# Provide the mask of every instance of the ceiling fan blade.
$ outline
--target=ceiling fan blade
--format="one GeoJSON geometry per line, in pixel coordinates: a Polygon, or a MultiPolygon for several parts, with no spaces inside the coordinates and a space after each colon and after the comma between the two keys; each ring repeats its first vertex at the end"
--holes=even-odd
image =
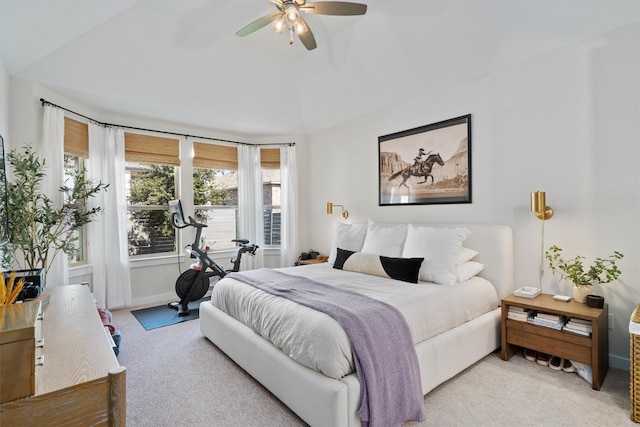
{"type": "Polygon", "coordinates": [[[347,2],[333,1],[327,1],[325,2],[315,2],[307,3],[300,7],[300,9],[312,14],[333,15],[338,15],[342,16],[351,15],[365,15],[368,6],[365,4],[347,2]]]}
{"type": "Polygon", "coordinates": [[[237,36],[243,37],[248,35],[260,29],[274,21],[277,17],[281,15],[281,12],[278,11],[262,17],[254,21],[243,28],[236,33],[237,36]]]}
{"type": "Polygon", "coordinates": [[[268,0],[272,3],[281,11],[284,5],[283,0],[268,0]]]}
{"type": "Polygon", "coordinates": [[[299,34],[298,33],[298,37],[302,43],[308,50],[314,50],[317,46],[315,38],[313,34],[306,21],[300,16],[299,19],[302,24],[305,30],[299,34]]]}

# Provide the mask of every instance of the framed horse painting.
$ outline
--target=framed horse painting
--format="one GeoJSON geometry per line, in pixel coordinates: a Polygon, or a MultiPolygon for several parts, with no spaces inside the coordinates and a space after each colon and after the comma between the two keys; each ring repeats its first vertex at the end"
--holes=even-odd
{"type": "Polygon", "coordinates": [[[379,137],[379,205],[406,205],[431,204],[471,203],[471,115],[463,116],[379,137]]]}

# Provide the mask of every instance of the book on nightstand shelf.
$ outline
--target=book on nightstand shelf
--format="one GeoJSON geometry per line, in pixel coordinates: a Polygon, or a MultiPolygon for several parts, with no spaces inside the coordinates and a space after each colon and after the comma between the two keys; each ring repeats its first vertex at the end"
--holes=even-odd
{"type": "Polygon", "coordinates": [[[535,313],[533,316],[529,317],[527,321],[533,324],[558,330],[562,330],[567,320],[566,316],[547,313],[535,313]]]}
{"type": "Polygon", "coordinates": [[[569,332],[585,336],[591,336],[592,332],[592,327],[591,323],[585,320],[571,317],[562,330],[569,332]]]}
{"type": "Polygon", "coordinates": [[[507,318],[519,321],[526,322],[528,318],[533,314],[533,310],[525,308],[516,306],[509,306],[509,309],[507,313],[507,318]]]}

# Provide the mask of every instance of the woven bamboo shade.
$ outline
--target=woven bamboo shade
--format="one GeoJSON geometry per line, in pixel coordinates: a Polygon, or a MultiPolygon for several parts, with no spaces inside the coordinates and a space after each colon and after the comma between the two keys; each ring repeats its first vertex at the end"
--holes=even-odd
{"type": "Polygon", "coordinates": [[[213,169],[230,170],[238,170],[238,161],[237,148],[234,146],[227,146],[197,142],[193,142],[194,153],[193,166],[197,167],[213,169]]]}
{"type": "Polygon", "coordinates": [[[267,169],[280,169],[280,148],[261,148],[261,164],[262,168],[267,169]]]}
{"type": "Polygon", "coordinates": [[[176,166],[180,166],[179,140],[176,139],[145,135],[125,132],[125,160],[131,162],[149,163],[176,166]]]}
{"type": "Polygon", "coordinates": [[[89,158],[88,128],[87,124],[65,117],[64,120],[64,152],[70,155],[85,158],[89,158]]]}
{"type": "MultiPolygon", "coordinates": [[[[214,169],[233,170],[238,170],[238,164],[237,147],[225,146],[198,142],[194,142],[193,146],[194,150],[194,155],[193,166],[198,167],[214,169]]],[[[280,150],[277,148],[261,148],[261,167],[267,169],[280,169],[280,150]]]]}

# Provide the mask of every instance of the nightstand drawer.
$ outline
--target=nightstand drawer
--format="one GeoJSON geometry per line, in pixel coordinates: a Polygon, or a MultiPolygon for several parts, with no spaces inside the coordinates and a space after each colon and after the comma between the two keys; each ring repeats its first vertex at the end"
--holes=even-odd
{"type": "MultiPolygon", "coordinates": [[[[530,332],[521,329],[508,327],[507,330],[507,341],[511,344],[561,357],[567,359],[587,364],[591,364],[592,351],[589,338],[588,340],[589,346],[582,345],[567,341],[563,341],[546,335],[549,334],[537,334],[538,331],[530,332]]],[[[543,328],[530,325],[522,325],[534,328],[543,329],[543,328]]],[[[540,331],[541,332],[550,332],[545,330],[540,331]]],[[[561,333],[563,332],[557,331],[552,331],[561,333]]],[[[569,335],[565,333],[563,336],[569,335]]]]}

